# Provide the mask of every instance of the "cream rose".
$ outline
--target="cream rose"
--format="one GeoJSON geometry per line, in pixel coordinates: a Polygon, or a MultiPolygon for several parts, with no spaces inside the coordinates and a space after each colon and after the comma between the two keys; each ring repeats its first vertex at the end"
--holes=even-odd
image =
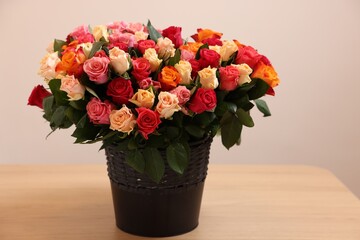
{"type": "Polygon", "coordinates": [[[127,108],[124,104],[123,107],[119,110],[113,110],[110,115],[110,129],[118,131],[129,134],[132,132],[136,123],[136,120],[134,115],[129,108],[127,108]]]}
{"type": "Polygon", "coordinates": [[[82,47],[82,49],[87,59],[88,59],[88,58],[93,46],[93,44],[89,42],[85,43],[83,43],[78,45],[78,49],[80,47],[82,47]]]}
{"type": "Polygon", "coordinates": [[[106,41],[110,41],[108,39],[109,35],[107,31],[107,27],[104,25],[96,25],[98,26],[94,26],[92,30],[93,35],[96,41],[99,41],[103,36],[106,41]]]}
{"type": "Polygon", "coordinates": [[[43,58],[40,63],[40,68],[38,72],[38,74],[44,78],[47,84],[50,80],[56,77],[57,74],[55,70],[56,69],[56,65],[60,62],[60,60],[58,56],[58,52],[54,52],[52,53],[47,53],[43,58]]]}
{"type": "Polygon", "coordinates": [[[159,101],[156,107],[156,111],[160,114],[160,118],[162,118],[169,119],[174,113],[175,112],[179,111],[181,108],[179,105],[179,101],[177,96],[168,92],[163,91],[158,95],[158,99],[159,101]]]}
{"type": "Polygon", "coordinates": [[[149,34],[142,31],[138,31],[134,33],[135,37],[135,38],[137,42],[141,40],[145,40],[149,38],[148,37],[149,34]]]}
{"type": "Polygon", "coordinates": [[[221,54],[221,46],[217,45],[213,45],[215,46],[209,46],[209,49],[214,51],[218,53],[219,54],[221,54]]]}
{"type": "Polygon", "coordinates": [[[113,47],[109,52],[110,64],[113,68],[117,74],[121,75],[127,71],[129,69],[130,65],[129,61],[128,60],[128,56],[126,52],[122,50],[117,47],[113,47]]]}
{"type": "Polygon", "coordinates": [[[180,85],[181,84],[186,84],[186,85],[190,84],[192,80],[191,75],[192,69],[191,65],[188,61],[180,60],[179,63],[175,64],[175,66],[174,66],[179,73],[180,73],[181,77],[180,85]]]}
{"type": "Polygon", "coordinates": [[[233,64],[231,65],[235,67],[239,70],[240,74],[238,81],[238,85],[242,85],[242,84],[251,82],[251,78],[249,76],[252,72],[253,71],[249,66],[248,64],[244,63],[243,64],[235,65],[237,64],[233,64]]]}
{"type": "Polygon", "coordinates": [[[224,42],[223,40],[223,45],[222,45],[220,50],[221,60],[223,61],[227,61],[229,60],[231,55],[237,51],[238,51],[238,47],[234,41],[229,41],[225,40],[224,42]]]}
{"type": "Polygon", "coordinates": [[[202,88],[207,89],[215,89],[218,87],[219,83],[218,78],[217,80],[216,74],[217,68],[211,68],[210,66],[206,68],[205,68],[198,72],[198,74],[200,78],[200,82],[202,86],[202,88]]]}
{"type": "Polygon", "coordinates": [[[175,50],[174,45],[170,39],[166,37],[164,38],[159,38],[157,41],[157,45],[159,48],[158,54],[159,58],[163,59],[167,59],[174,56],[175,54],[175,50]]]}
{"type": "Polygon", "coordinates": [[[150,90],[138,89],[138,90],[129,101],[133,103],[139,107],[151,108],[153,106],[155,98],[155,96],[150,87],[150,90]]]}
{"type": "Polygon", "coordinates": [[[79,100],[84,98],[85,91],[85,87],[82,85],[80,83],[73,75],[67,75],[61,79],[61,83],[60,90],[64,91],[66,92],[68,97],[69,97],[69,101],[74,101],[79,100]]]}
{"type": "Polygon", "coordinates": [[[162,59],[159,59],[155,49],[153,48],[150,48],[146,49],[144,54],[143,57],[149,61],[151,68],[151,72],[155,72],[159,67],[162,61],[162,59]]]}

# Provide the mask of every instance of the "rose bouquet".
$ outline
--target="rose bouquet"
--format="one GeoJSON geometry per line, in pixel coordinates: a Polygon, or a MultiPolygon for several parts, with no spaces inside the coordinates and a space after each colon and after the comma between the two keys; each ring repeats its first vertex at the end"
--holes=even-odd
{"type": "Polygon", "coordinates": [[[50,92],[41,85],[36,86],[30,95],[28,104],[37,106],[43,109],[45,118],[50,124],[52,131],[76,126],[72,136],[76,138],[75,143],[87,143],[102,142],[102,148],[111,145],[126,153],[126,162],[137,171],[144,172],[157,183],[162,178],[165,164],[178,173],[183,173],[188,163],[189,155],[189,142],[221,134],[222,143],[228,149],[236,144],[240,144],[240,137],[243,126],[250,127],[255,126],[249,112],[255,105],[266,116],[271,115],[265,101],[258,99],[266,94],[274,95],[273,89],[279,82],[277,75],[269,60],[254,49],[235,40],[222,40],[222,34],[208,29],[198,29],[196,34],[192,35],[194,42],[183,40],[180,27],[172,26],[162,30],[155,29],[149,21],[146,26],[139,23],[116,22],[106,25],[99,25],[94,27],[80,26],[70,33],[65,40],[54,40],[49,47],[45,56],[41,61],[39,73],[48,85],[50,92]],[[160,148],[166,151],[166,164],[158,152],[160,148]]]}

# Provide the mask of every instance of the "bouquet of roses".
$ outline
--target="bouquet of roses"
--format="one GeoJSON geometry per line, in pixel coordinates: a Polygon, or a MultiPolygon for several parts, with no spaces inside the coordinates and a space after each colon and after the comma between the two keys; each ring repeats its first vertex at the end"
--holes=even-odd
{"type": "MultiPolygon", "coordinates": [[[[194,42],[183,40],[180,27],[171,26],[162,30],[154,29],[149,20],[148,24],[117,22],[93,27],[81,26],[77,28],[67,36],[66,40],[54,40],[48,48],[47,53],[42,60],[39,72],[49,87],[50,92],[41,85],[36,86],[30,95],[28,104],[38,106],[44,110],[44,117],[50,124],[52,131],[76,125],[72,136],[76,138],[75,143],[87,143],[102,142],[102,148],[111,145],[117,146],[118,150],[126,152],[126,162],[140,172],[146,171],[144,152],[153,156],[152,160],[157,169],[163,169],[164,162],[159,155],[159,149],[165,149],[169,166],[176,172],[182,173],[187,166],[189,155],[189,142],[221,134],[222,143],[228,149],[236,144],[240,144],[240,137],[243,126],[250,127],[255,126],[249,112],[255,105],[266,116],[271,115],[265,101],[258,99],[266,94],[274,95],[273,89],[279,82],[277,75],[269,60],[254,49],[235,40],[222,40],[222,33],[206,29],[198,29],[196,34],[192,35],[194,42]]],[[[161,177],[161,171],[151,172],[147,174],[157,182],[161,177]]]]}

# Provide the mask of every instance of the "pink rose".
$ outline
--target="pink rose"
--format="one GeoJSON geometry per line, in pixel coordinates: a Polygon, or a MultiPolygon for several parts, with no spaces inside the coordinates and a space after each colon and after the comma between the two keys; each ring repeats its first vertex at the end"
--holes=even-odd
{"type": "Polygon", "coordinates": [[[156,44],[155,41],[151,40],[141,40],[138,42],[138,46],[137,46],[139,50],[142,54],[144,54],[146,49],[150,48],[154,48],[154,49],[156,48],[156,44]]]}
{"type": "Polygon", "coordinates": [[[114,102],[119,105],[126,104],[128,103],[128,101],[133,95],[134,94],[132,86],[131,81],[120,77],[114,79],[108,84],[106,93],[107,95],[112,97],[113,102],[114,102]]]}
{"type": "Polygon", "coordinates": [[[109,41],[110,45],[112,45],[118,43],[122,43],[127,45],[127,47],[133,47],[136,40],[134,35],[130,33],[125,33],[115,32],[109,36],[109,41]]]}
{"type": "Polygon", "coordinates": [[[146,139],[148,139],[148,135],[154,132],[158,126],[161,122],[159,115],[160,114],[149,109],[142,107],[138,108],[136,108],[138,115],[137,120],[136,120],[139,131],[143,136],[146,139]]]}
{"type": "Polygon", "coordinates": [[[145,78],[149,77],[149,76],[151,73],[151,66],[149,61],[145,58],[138,58],[132,61],[133,67],[132,75],[134,76],[137,81],[140,81],[145,78]]]}
{"type": "Polygon", "coordinates": [[[107,82],[108,80],[108,66],[110,62],[109,58],[105,57],[94,57],[85,61],[83,68],[89,77],[89,79],[97,84],[102,84],[107,82]]]}
{"type": "Polygon", "coordinates": [[[134,34],[135,33],[140,31],[144,31],[145,29],[144,25],[141,23],[129,23],[125,30],[126,31],[134,34]]]}
{"type": "Polygon", "coordinates": [[[249,46],[244,46],[246,47],[239,48],[235,61],[235,64],[240,64],[245,63],[249,65],[250,67],[250,68],[254,69],[254,68],[260,60],[261,59],[264,57],[258,53],[253,47],[249,46]]]}
{"type": "Polygon", "coordinates": [[[88,28],[85,24],[74,29],[73,32],[68,35],[75,40],[76,40],[80,43],[94,42],[94,36],[90,33],[88,28]]]}
{"type": "Polygon", "coordinates": [[[240,75],[238,68],[230,65],[231,66],[222,67],[219,69],[220,77],[220,90],[231,91],[237,88],[238,84],[238,80],[240,75]]]}
{"type": "Polygon", "coordinates": [[[193,95],[188,108],[193,112],[199,114],[205,111],[212,110],[216,107],[217,100],[215,91],[212,89],[210,89],[198,88],[194,95],[193,95]]]}
{"type": "Polygon", "coordinates": [[[213,50],[212,50],[204,48],[200,50],[200,57],[199,61],[202,68],[205,68],[209,66],[213,68],[215,68],[219,66],[220,62],[220,58],[221,58],[220,54],[213,50]]]}
{"type": "Polygon", "coordinates": [[[182,35],[181,37],[181,32],[182,28],[180,27],[170,26],[162,31],[162,35],[164,38],[166,37],[170,39],[175,46],[177,48],[183,44],[182,35]]]}
{"type": "Polygon", "coordinates": [[[153,86],[155,90],[159,90],[157,89],[161,88],[161,83],[157,81],[153,81],[149,76],[148,78],[142,79],[142,80],[138,82],[140,88],[143,89],[147,89],[151,86],[153,86]]]}
{"type": "Polygon", "coordinates": [[[184,86],[179,86],[169,92],[177,96],[179,101],[179,105],[183,105],[187,102],[189,101],[190,97],[190,90],[189,90],[184,86]]]}
{"type": "Polygon", "coordinates": [[[28,105],[34,106],[38,106],[39,108],[43,109],[43,99],[51,95],[53,95],[45,89],[42,85],[35,86],[31,93],[28,99],[28,105]]]}
{"type": "Polygon", "coordinates": [[[195,54],[193,52],[183,49],[181,51],[181,55],[180,59],[186,61],[188,61],[192,59],[195,59],[195,54]]]}
{"type": "Polygon", "coordinates": [[[95,124],[110,124],[110,118],[109,118],[111,111],[116,108],[108,101],[102,102],[97,98],[93,97],[88,103],[86,107],[87,113],[91,122],[95,124]]]}

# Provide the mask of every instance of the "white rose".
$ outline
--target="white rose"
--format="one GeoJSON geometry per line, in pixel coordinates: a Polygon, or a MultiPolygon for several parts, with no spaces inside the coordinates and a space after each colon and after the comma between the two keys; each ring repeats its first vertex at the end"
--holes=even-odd
{"type": "Polygon", "coordinates": [[[180,73],[181,77],[180,85],[181,84],[186,84],[186,85],[190,84],[192,80],[191,75],[192,69],[191,65],[188,61],[180,60],[179,63],[175,64],[175,66],[174,66],[179,73],[180,73]]]}
{"type": "Polygon", "coordinates": [[[147,59],[149,62],[151,67],[151,71],[154,72],[158,69],[162,61],[162,60],[158,58],[158,54],[157,54],[155,49],[153,48],[149,48],[147,49],[146,49],[144,54],[143,57],[147,59]]]}
{"type": "Polygon", "coordinates": [[[92,30],[93,35],[96,41],[99,41],[103,36],[106,41],[110,41],[108,39],[109,35],[107,31],[107,27],[104,25],[96,25],[98,26],[94,26],[92,30]]]}
{"type": "Polygon", "coordinates": [[[56,77],[57,73],[56,72],[56,67],[60,60],[58,56],[58,52],[54,52],[52,53],[47,53],[43,58],[40,63],[40,68],[38,72],[38,74],[44,78],[47,84],[50,80],[56,77]]]}
{"type": "Polygon", "coordinates": [[[158,95],[158,99],[159,101],[156,107],[156,111],[160,114],[160,118],[162,118],[169,119],[173,114],[181,109],[181,108],[179,105],[179,101],[177,96],[168,92],[163,91],[158,95]]]}
{"type": "Polygon", "coordinates": [[[237,51],[238,51],[238,47],[234,41],[229,41],[225,40],[224,42],[223,40],[223,45],[222,45],[220,50],[221,60],[224,61],[228,61],[231,55],[237,51]]]}
{"type": "Polygon", "coordinates": [[[130,65],[129,61],[128,60],[128,56],[126,52],[122,50],[117,47],[113,47],[109,52],[110,64],[113,68],[117,74],[121,75],[127,71],[129,69],[130,65]]]}
{"type": "Polygon", "coordinates": [[[216,75],[217,68],[211,68],[210,66],[206,68],[205,68],[198,72],[198,74],[200,78],[200,82],[203,88],[208,89],[215,89],[218,87],[219,83],[217,78],[216,75]]]}
{"type": "Polygon", "coordinates": [[[170,39],[166,37],[164,38],[159,38],[157,41],[157,45],[159,48],[158,54],[159,58],[166,59],[170,58],[168,57],[173,57],[175,54],[175,50],[174,45],[170,39]]]}

